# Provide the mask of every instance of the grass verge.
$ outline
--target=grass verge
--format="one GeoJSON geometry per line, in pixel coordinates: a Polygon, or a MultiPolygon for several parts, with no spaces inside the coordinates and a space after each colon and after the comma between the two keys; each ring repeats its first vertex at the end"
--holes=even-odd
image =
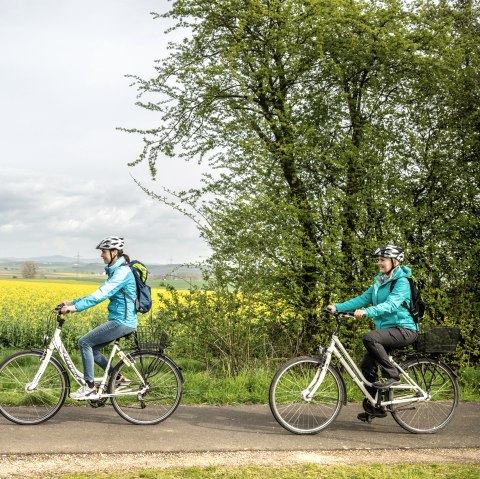
{"type": "MultiPolygon", "coordinates": [[[[203,370],[203,365],[196,361],[191,360],[179,361],[185,381],[182,404],[267,404],[270,384],[275,371],[261,364],[241,372],[236,375],[224,375],[221,371],[212,368],[207,371],[203,370]]],[[[461,401],[480,402],[480,368],[468,367],[458,371],[458,378],[460,385],[461,401]]],[[[344,374],[345,383],[347,388],[347,397],[349,402],[360,402],[364,399],[361,393],[348,375],[344,374]]],[[[0,362],[16,351],[12,349],[0,349],[0,362]]],[[[81,363],[78,351],[74,351],[71,357],[79,367],[81,363]]],[[[95,374],[100,376],[104,373],[97,367],[95,374]]],[[[77,385],[72,382],[72,390],[76,389],[77,385]]]]}
{"type": "MultiPolygon", "coordinates": [[[[283,479],[398,479],[459,479],[478,479],[480,471],[480,466],[470,465],[410,465],[379,465],[357,466],[341,466],[307,465],[288,467],[241,467],[233,468],[217,467],[172,469],[157,471],[159,470],[134,471],[94,475],[98,479],[123,479],[127,477],[131,479],[264,479],[268,478],[283,479]]],[[[91,479],[91,474],[69,474],[56,477],[58,479],[91,479]]]]}

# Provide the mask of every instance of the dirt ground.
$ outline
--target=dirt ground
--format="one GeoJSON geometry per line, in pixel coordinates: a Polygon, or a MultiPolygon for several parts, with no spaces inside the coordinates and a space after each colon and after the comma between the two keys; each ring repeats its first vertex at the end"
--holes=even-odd
{"type": "Polygon", "coordinates": [[[92,473],[122,471],[126,472],[150,469],[163,469],[187,467],[226,466],[234,467],[251,465],[264,466],[277,466],[309,464],[337,465],[342,464],[360,465],[369,464],[480,464],[480,448],[458,448],[456,449],[431,449],[363,450],[295,451],[260,451],[164,453],[100,454],[13,455],[0,455],[0,478],[21,478],[52,477],[73,472],[92,473]]]}

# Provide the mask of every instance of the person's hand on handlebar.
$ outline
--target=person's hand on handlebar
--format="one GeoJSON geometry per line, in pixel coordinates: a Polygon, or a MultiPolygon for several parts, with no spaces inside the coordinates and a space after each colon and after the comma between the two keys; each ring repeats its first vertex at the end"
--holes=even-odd
{"type": "Polygon", "coordinates": [[[77,310],[75,306],[73,301],[65,300],[63,300],[59,306],[61,306],[60,313],[60,314],[64,314],[76,312],[77,310]]]}
{"type": "MultiPolygon", "coordinates": [[[[357,309],[353,314],[354,317],[358,319],[366,317],[366,313],[365,310],[361,309],[357,309]]],[[[328,305],[326,309],[330,312],[332,313],[336,313],[338,312],[335,306],[336,305],[328,305]]],[[[343,313],[347,316],[352,316],[352,313],[343,313]]]]}

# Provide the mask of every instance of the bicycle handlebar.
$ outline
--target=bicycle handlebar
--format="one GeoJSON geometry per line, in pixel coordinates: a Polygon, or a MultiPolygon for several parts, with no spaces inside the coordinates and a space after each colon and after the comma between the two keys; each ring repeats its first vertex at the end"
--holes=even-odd
{"type": "Polygon", "coordinates": [[[62,316],[71,312],[67,310],[65,313],[61,313],[61,311],[64,306],[63,304],[58,304],[53,310],[53,312],[57,314],[57,316],[62,316]]]}
{"type": "Polygon", "coordinates": [[[337,317],[339,316],[350,317],[348,318],[353,318],[355,317],[353,312],[337,312],[339,311],[334,312],[327,308],[325,308],[324,312],[331,314],[337,317]]]}

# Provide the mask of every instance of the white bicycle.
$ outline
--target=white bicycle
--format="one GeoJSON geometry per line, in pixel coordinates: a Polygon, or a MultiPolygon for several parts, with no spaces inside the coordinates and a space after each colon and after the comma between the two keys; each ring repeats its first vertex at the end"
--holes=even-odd
{"type": "Polygon", "coordinates": [[[420,336],[417,342],[417,351],[399,364],[390,356],[391,361],[401,373],[401,384],[393,386],[386,390],[378,389],[374,397],[367,391],[366,386],[371,387],[372,383],[366,380],[358,367],[343,346],[338,336],[342,322],[342,316],[353,317],[352,313],[330,313],[336,316],[337,325],[327,350],[320,348],[319,356],[304,356],[291,359],[281,366],[272,380],[269,393],[269,402],[272,413],[279,424],[289,431],[298,434],[315,434],[329,426],[339,414],[342,406],[347,400],[346,387],[340,371],[332,362],[332,356],[336,357],[345,370],[364,395],[363,407],[366,412],[370,423],[377,408],[381,407],[391,414],[398,424],[411,433],[434,433],[445,427],[453,417],[459,401],[459,387],[455,374],[449,366],[439,360],[438,356],[445,352],[454,352],[457,343],[459,332],[458,328],[434,328],[429,332],[420,336]]]}
{"type": "MultiPolygon", "coordinates": [[[[163,351],[166,341],[166,334],[139,327],[133,334],[135,346],[133,352],[125,353],[120,346],[121,337],[114,341],[104,375],[95,379],[99,395],[93,400],[87,400],[92,407],[103,407],[109,398],[117,413],[130,423],[141,425],[159,424],[173,414],[182,399],[183,379],[180,368],[163,351]],[[109,376],[108,372],[116,357],[121,358],[109,376]],[[117,380],[120,376],[128,377],[128,382],[122,383],[117,380]]],[[[32,425],[41,423],[53,417],[62,407],[70,390],[70,380],[67,370],[78,385],[84,385],[83,374],[78,370],[67,351],[61,339],[62,328],[65,321],[57,306],[50,314],[50,323],[55,320],[57,324],[50,340],[48,333],[44,338],[44,348],[18,352],[4,360],[0,365],[0,413],[9,420],[17,424],[32,425]],[[53,353],[58,352],[59,360],[53,353]]]]}

